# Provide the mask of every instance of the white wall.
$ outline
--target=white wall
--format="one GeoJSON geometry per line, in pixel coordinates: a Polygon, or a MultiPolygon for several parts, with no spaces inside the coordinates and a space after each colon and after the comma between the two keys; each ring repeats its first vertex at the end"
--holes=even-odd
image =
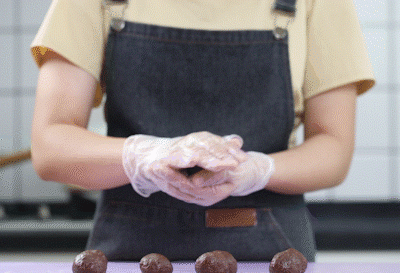
{"type": "MultiPolygon", "coordinates": [[[[354,159],[349,176],[344,184],[334,189],[307,194],[307,199],[311,201],[333,201],[361,200],[384,201],[398,199],[400,195],[400,180],[399,176],[400,158],[399,152],[400,136],[400,97],[399,93],[400,79],[400,15],[400,0],[355,0],[367,44],[377,79],[377,85],[368,93],[360,97],[358,107],[357,146],[354,159]]],[[[31,123],[34,104],[34,96],[38,71],[30,56],[29,47],[52,0],[1,0],[0,17],[0,154],[29,148],[31,123]]],[[[65,200],[69,197],[61,184],[41,181],[34,172],[30,162],[0,169],[0,201],[56,201],[65,200]]],[[[89,129],[105,134],[105,125],[102,120],[102,109],[95,109],[91,120],[89,129]]]]}

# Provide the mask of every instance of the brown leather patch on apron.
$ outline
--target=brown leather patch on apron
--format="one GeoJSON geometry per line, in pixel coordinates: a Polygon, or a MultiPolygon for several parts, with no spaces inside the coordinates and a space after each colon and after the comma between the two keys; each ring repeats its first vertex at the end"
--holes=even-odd
{"type": "Polygon", "coordinates": [[[206,227],[248,227],[257,225],[257,212],[255,208],[235,208],[233,209],[210,209],[206,210],[205,219],[206,227]]]}

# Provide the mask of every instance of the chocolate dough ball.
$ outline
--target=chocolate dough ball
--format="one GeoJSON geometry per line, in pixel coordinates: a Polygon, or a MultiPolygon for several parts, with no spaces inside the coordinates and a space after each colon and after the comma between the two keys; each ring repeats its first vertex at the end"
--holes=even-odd
{"type": "Polygon", "coordinates": [[[143,273],[172,273],[173,269],[171,262],[164,256],[160,254],[155,253],[151,253],[143,257],[140,261],[140,268],[143,273]]]}
{"type": "Polygon", "coordinates": [[[197,273],[225,273],[229,272],[229,266],[228,261],[223,253],[219,252],[216,252],[212,251],[214,252],[209,252],[205,253],[198,257],[195,263],[195,269],[197,273]]]}
{"type": "Polygon", "coordinates": [[[304,273],[307,267],[308,262],[306,258],[304,257],[302,253],[295,249],[291,248],[281,252],[277,253],[273,258],[271,262],[269,267],[270,273],[304,273]]]}
{"type": "Polygon", "coordinates": [[[237,271],[237,261],[232,254],[226,251],[217,250],[212,252],[217,253],[218,253],[222,254],[225,259],[227,260],[228,264],[228,269],[227,273],[236,273],[237,271]]]}
{"type": "Polygon", "coordinates": [[[86,250],[77,255],[73,263],[73,268],[72,266],[73,273],[106,273],[108,260],[103,252],[99,250],[86,250]]]}

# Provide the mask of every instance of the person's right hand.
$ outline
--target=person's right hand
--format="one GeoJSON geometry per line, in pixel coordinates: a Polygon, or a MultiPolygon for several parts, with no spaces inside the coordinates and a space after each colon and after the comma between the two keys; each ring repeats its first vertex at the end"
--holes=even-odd
{"type": "Polygon", "coordinates": [[[190,188],[181,187],[181,191],[197,197],[196,204],[204,206],[210,206],[230,196],[245,196],[264,189],[268,183],[275,170],[274,158],[266,154],[258,152],[250,151],[248,154],[248,159],[244,162],[240,163],[235,169],[226,171],[223,177],[219,177],[217,182],[213,174],[206,170],[203,170],[193,175],[192,180],[194,187],[190,188]]]}
{"type": "Polygon", "coordinates": [[[196,166],[214,172],[219,172],[224,169],[231,169],[236,167],[241,162],[247,159],[247,154],[240,149],[243,143],[239,136],[233,135],[230,137],[222,137],[206,132],[198,132],[181,137],[171,138],[165,138],[143,135],[135,135],[128,138],[125,142],[123,150],[123,163],[125,171],[135,191],[141,195],[147,197],[160,190],[176,198],[189,203],[198,203],[198,197],[188,194],[187,189],[194,186],[187,176],[181,172],[182,169],[191,168],[196,166]],[[179,188],[186,188],[185,192],[180,191],[179,188]]]}

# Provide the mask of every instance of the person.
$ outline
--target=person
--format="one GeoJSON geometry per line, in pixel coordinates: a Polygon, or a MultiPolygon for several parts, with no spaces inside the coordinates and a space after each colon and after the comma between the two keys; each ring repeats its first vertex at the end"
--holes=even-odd
{"type": "Polygon", "coordinates": [[[94,0],[54,0],[31,47],[34,58],[40,68],[32,130],[32,157],[34,168],[42,179],[81,186],[88,189],[102,190],[87,248],[104,250],[109,260],[137,261],[147,253],[160,253],[172,260],[193,260],[205,252],[219,249],[229,251],[240,261],[269,261],[278,252],[292,247],[302,252],[310,262],[315,260],[316,249],[311,220],[304,198],[304,193],[339,185],[346,177],[354,150],[356,98],[374,85],[375,81],[354,6],[352,1],[294,0],[198,0],[194,1],[154,0],[108,1],[94,0]],[[105,116],[108,128],[107,137],[86,130],[100,82],[105,90],[105,116]],[[296,146],[297,129],[304,123],[304,142],[296,146]]]}

